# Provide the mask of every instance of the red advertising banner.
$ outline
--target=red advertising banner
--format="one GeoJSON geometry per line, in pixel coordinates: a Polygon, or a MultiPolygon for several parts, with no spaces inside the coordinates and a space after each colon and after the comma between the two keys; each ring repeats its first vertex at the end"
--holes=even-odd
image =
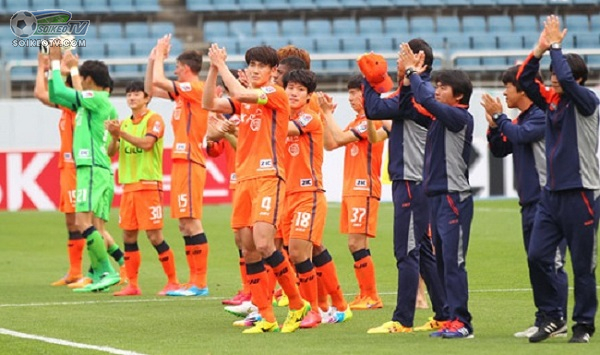
{"type": "MultiPolygon", "coordinates": [[[[59,183],[58,152],[32,152],[26,151],[0,152],[0,210],[8,210],[12,211],[36,209],[41,210],[56,210],[59,202],[59,183]]],[[[229,188],[229,179],[225,154],[215,158],[207,157],[206,161],[207,175],[206,184],[204,192],[204,203],[209,204],[230,203],[231,195],[229,188]]],[[[164,149],[163,169],[164,173],[163,182],[165,205],[169,205],[170,197],[171,165],[171,149],[164,149]]],[[[113,165],[115,172],[115,195],[113,206],[118,208],[123,187],[117,184],[118,170],[118,165],[115,161],[113,165]]]]}

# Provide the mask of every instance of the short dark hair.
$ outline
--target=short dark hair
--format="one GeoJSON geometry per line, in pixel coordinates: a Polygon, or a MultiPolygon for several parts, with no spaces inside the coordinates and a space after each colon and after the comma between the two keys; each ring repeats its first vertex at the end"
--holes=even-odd
{"type": "MultiPolygon", "coordinates": [[[[588,68],[585,62],[581,56],[577,54],[573,53],[569,53],[564,55],[565,58],[571,70],[573,76],[575,80],[581,79],[581,85],[584,85],[588,78],[588,68]]],[[[553,72],[552,64],[550,64],[549,71],[553,72]]]]}
{"type": "Polygon", "coordinates": [[[191,71],[196,74],[201,71],[203,59],[203,55],[201,51],[193,50],[186,50],[177,57],[177,59],[181,64],[189,66],[191,71]]]}
{"type": "Polygon", "coordinates": [[[471,81],[467,73],[461,70],[451,69],[447,69],[443,70],[437,71],[433,74],[432,82],[439,83],[450,86],[452,89],[455,96],[462,94],[463,96],[459,103],[463,105],[469,105],[470,98],[472,94],[473,88],[471,81]]]}
{"type": "Polygon", "coordinates": [[[147,92],[145,92],[144,84],[143,82],[138,80],[139,81],[132,81],[126,86],[125,91],[126,94],[132,92],[143,92],[145,97],[149,97],[147,92]]]}
{"type": "Polygon", "coordinates": [[[433,51],[430,45],[424,40],[420,38],[414,38],[409,41],[408,44],[412,51],[416,54],[423,50],[425,57],[424,64],[427,65],[426,72],[431,72],[434,58],[433,55],[433,51]]]}
{"type": "Polygon", "coordinates": [[[289,56],[291,57],[287,57],[280,60],[279,65],[285,65],[288,67],[288,71],[294,70],[307,69],[308,69],[306,64],[300,57],[294,56],[289,56]]]}
{"type": "Polygon", "coordinates": [[[297,83],[302,85],[307,88],[308,94],[312,93],[316,90],[317,84],[316,74],[309,70],[303,69],[298,70],[293,70],[286,73],[283,78],[283,87],[286,88],[289,83],[297,83]]]}
{"type": "Polygon", "coordinates": [[[66,85],[71,88],[73,87],[72,77],[70,73],[66,75],[65,81],[66,85]]]}
{"type": "Polygon", "coordinates": [[[362,89],[362,79],[363,79],[362,75],[358,74],[353,76],[348,80],[347,87],[348,90],[355,89],[362,89]]]}
{"type": "Polygon", "coordinates": [[[251,61],[254,61],[268,65],[272,68],[277,66],[279,63],[279,61],[276,50],[269,46],[264,45],[253,47],[247,50],[245,54],[245,62],[249,65],[251,61]]]}
{"type": "Polygon", "coordinates": [[[96,60],[86,60],[79,68],[80,75],[82,79],[87,77],[91,77],[95,84],[103,88],[111,88],[111,84],[112,80],[109,73],[108,66],[104,62],[96,60]]]}

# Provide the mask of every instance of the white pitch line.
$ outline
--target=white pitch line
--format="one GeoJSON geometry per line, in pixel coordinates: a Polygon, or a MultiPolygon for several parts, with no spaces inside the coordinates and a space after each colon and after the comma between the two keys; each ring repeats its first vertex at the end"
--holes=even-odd
{"type": "Polygon", "coordinates": [[[76,348],[93,350],[100,351],[112,354],[123,355],[144,355],[144,354],[132,351],[118,349],[106,346],[99,346],[80,343],[54,338],[46,337],[37,335],[18,332],[3,328],[0,328],[0,334],[11,336],[19,338],[36,340],[48,343],[64,346],[76,348]]]}

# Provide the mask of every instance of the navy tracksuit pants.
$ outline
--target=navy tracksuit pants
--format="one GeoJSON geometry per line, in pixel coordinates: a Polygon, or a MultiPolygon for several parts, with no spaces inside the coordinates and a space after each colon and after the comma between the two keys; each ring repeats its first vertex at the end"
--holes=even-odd
{"type": "Polygon", "coordinates": [[[547,317],[553,319],[563,318],[561,291],[555,265],[555,257],[557,248],[564,239],[570,251],[573,271],[575,302],[572,318],[576,323],[588,325],[593,329],[598,304],[595,273],[597,253],[597,238],[598,214],[600,210],[600,200],[598,196],[599,191],[579,189],[553,192],[544,189],[541,194],[541,198],[529,245],[528,260],[535,302],[540,312],[547,317]]]}
{"type": "Polygon", "coordinates": [[[468,281],[466,267],[466,259],[469,241],[471,224],[473,216],[473,201],[471,193],[450,193],[432,196],[428,197],[433,241],[436,253],[438,270],[443,285],[445,289],[449,315],[449,319],[454,320],[459,319],[472,333],[471,315],[468,309],[468,281]]]}
{"type": "Polygon", "coordinates": [[[392,320],[397,321],[407,327],[413,327],[416,299],[420,273],[426,283],[436,320],[448,320],[445,310],[445,294],[437,272],[435,257],[433,253],[431,241],[427,234],[429,223],[427,200],[423,192],[422,184],[406,180],[394,180],[392,186],[392,194],[394,206],[394,224],[393,228],[394,242],[394,251],[398,273],[397,292],[397,301],[392,320]]]}
{"type": "MultiPolygon", "coordinates": [[[[559,293],[561,300],[563,314],[566,318],[567,311],[568,293],[568,276],[564,268],[566,251],[566,240],[563,240],[557,248],[555,256],[556,269],[559,293]]],[[[521,206],[522,231],[524,244],[526,253],[528,253],[531,236],[538,208],[539,201],[534,203],[521,206]]],[[[539,327],[543,320],[543,315],[539,310],[537,303],[536,305],[537,311],[535,315],[535,321],[534,325],[539,327]]],[[[529,281],[533,285],[534,280],[529,281]]]]}

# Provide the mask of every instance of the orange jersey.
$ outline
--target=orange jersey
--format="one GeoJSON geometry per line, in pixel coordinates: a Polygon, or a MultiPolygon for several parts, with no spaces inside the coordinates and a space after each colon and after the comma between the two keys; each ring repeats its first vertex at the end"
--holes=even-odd
{"type": "Polygon", "coordinates": [[[212,157],[217,157],[224,153],[226,157],[227,163],[226,167],[229,178],[229,187],[231,190],[235,189],[236,178],[235,169],[235,159],[236,151],[227,140],[224,138],[216,142],[211,141],[207,142],[206,150],[208,155],[212,157]]]}
{"type": "Polygon", "coordinates": [[[205,166],[205,159],[202,149],[203,140],[207,130],[208,118],[208,111],[202,109],[202,99],[204,83],[200,81],[192,82],[181,82],[173,81],[175,91],[169,94],[176,104],[172,117],[171,123],[173,128],[174,136],[174,143],[171,156],[173,160],[189,160],[205,166]]]}
{"type": "Polygon", "coordinates": [[[318,102],[318,96],[315,94],[317,93],[313,93],[310,98],[308,105],[308,110],[309,110],[318,114],[321,115],[321,110],[320,106],[318,102]]]}
{"type": "Polygon", "coordinates": [[[292,121],[301,133],[297,136],[288,136],[286,143],[285,168],[286,174],[286,193],[288,194],[300,192],[324,190],[323,185],[322,170],[324,145],[323,138],[324,127],[319,114],[308,110],[304,110],[295,116],[292,121]]]}
{"type": "Polygon", "coordinates": [[[249,104],[230,99],[235,109],[235,113],[240,116],[236,157],[236,166],[235,170],[238,181],[260,177],[275,176],[285,178],[284,168],[281,160],[284,156],[288,125],[290,114],[288,98],[284,90],[277,86],[265,86],[257,90],[261,91],[260,101],[265,104],[249,104]]]}
{"type": "Polygon", "coordinates": [[[58,168],[74,167],[74,161],[72,152],[73,150],[73,133],[75,122],[76,112],[75,112],[63,107],[59,107],[62,112],[59,122],[60,142],[61,140],[60,149],[58,163],[58,168]]]}
{"type": "MultiPolygon", "coordinates": [[[[346,145],[344,165],[344,177],[343,196],[366,196],[380,198],[381,194],[381,173],[382,157],[384,146],[384,142],[380,142],[372,144],[368,141],[367,126],[367,120],[365,115],[359,115],[346,127],[345,131],[350,131],[360,140],[346,145]]],[[[374,121],[376,129],[379,129],[382,125],[381,121],[374,121]]]]}

